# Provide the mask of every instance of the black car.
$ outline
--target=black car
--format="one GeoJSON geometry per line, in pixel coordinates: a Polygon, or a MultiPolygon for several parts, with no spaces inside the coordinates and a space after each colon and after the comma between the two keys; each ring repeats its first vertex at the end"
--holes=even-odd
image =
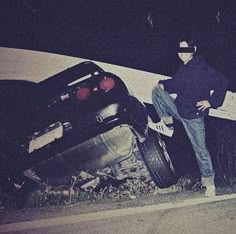
{"type": "Polygon", "coordinates": [[[110,165],[116,165],[130,157],[134,151],[138,151],[156,185],[161,188],[167,187],[175,183],[178,178],[165,147],[164,143],[159,134],[148,128],[148,114],[145,106],[135,97],[131,95],[122,80],[114,74],[105,71],[94,63],[89,61],[76,65],[38,83],[20,80],[0,80],[0,94],[1,98],[0,109],[0,175],[2,184],[4,179],[15,182],[20,177],[29,177],[33,179],[42,181],[59,172],[63,175],[72,170],[92,172],[110,165]]]}

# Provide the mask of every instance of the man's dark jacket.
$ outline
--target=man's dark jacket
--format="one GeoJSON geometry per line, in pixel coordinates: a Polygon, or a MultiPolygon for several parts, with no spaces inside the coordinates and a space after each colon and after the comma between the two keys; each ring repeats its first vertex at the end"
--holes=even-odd
{"type": "Polygon", "coordinates": [[[190,61],[186,65],[182,65],[173,77],[172,79],[162,81],[158,82],[163,84],[165,89],[169,93],[176,93],[177,97],[175,101],[178,111],[181,117],[187,119],[192,119],[206,116],[208,113],[208,109],[204,111],[198,110],[196,103],[203,100],[208,100],[212,108],[216,108],[222,105],[223,103],[227,88],[228,83],[224,76],[216,71],[212,68],[205,62],[204,58],[200,56],[196,56],[190,61]],[[212,89],[214,91],[212,95],[209,94],[212,89]]]}

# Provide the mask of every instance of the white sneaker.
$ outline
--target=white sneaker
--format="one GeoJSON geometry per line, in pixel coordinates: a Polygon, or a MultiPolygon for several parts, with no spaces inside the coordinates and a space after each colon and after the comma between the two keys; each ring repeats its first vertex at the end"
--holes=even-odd
{"type": "Polygon", "coordinates": [[[167,127],[163,120],[161,120],[161,121],[157,123],[151,122],[148,123],[148,126],[152,129],[160,133],[169,137],[173,137],[172,136],[174,132],[174,128],[172,127],[167,127]]]}
{"type": "Polygon", "coordinates": [[[216,189],[214,185],[209,185],[211,186],[207,186],[206,189],[205,196],[208,197],[215,197],[216,195],[216,189]]]}
{"type": "Polygon", "coordinates": [[[208,197],[212,197],[216,196],[216,189],[214,183],[214,176],[209,176],[211,177],[202,177],[201,180],[202,186],[206,188],[205,196],[208,197]]]}

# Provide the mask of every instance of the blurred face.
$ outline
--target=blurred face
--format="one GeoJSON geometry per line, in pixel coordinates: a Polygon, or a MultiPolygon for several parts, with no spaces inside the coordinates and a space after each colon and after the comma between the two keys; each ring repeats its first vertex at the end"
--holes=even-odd
{"type": "Polygon", "coordinates": [[[189,47],[188,43],[186,41],[182,41],[179,43],[179,47],[180,51],[179,50],[178,55],[181,60],[184,64],[187,64],[193,57],[194,52],[192,51],[191,53],[191,48],[192,48],[194,47],[189,47]],[[190,49],[189,51],[188,53],[188,49],[190,49]],[[183,48],[182,50],[180,49],[183,48]]]}

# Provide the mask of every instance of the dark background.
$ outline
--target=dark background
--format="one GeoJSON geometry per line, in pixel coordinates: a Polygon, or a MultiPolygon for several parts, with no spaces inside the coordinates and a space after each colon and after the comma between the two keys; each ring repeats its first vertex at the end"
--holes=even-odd
{"type": "MultiPolygon", "coordinates": [[[[198,51],[204,55],[210,64],[225,75],[229,81],[229,90],[236,91],[235,70],[235,62],[236,53],[233,44],[235,36],[235,0],[154,0],[139,1],[135,0],[72,0],[68,1],[52,0],[8,0],[0,2],[0,25],[1,29],[0,40],[0,46],[29,49],[69,55],[116,64],[171,76],[176,71],[179,62],[176,53],[176,39],[184,33],[193,34],[198,41],[198,51]]],[[[223,167],[231,171],[236,169],[235,122],[213,118],[208,119],[208,141],[213,159],[221,174],[224,175],[223,167]]],[[[186,170],[192,168],[184,156],[193,154],[187,138],[177,125],[176,137],[169,144],[183,147],[169,147],[177,157],[186,170]]]]}
{"type": "Polygon", "coordinates": [[[230,81],[230,89],[234,89],[236,86],[233,62],[235,51],[233,47],[233,30],[235,19],[234,11],[235,0],[183,0],[179,1],[171,0],[147,0],[143,1],[131,0],[72,0],[68,1],[48,0],[2,0],[0,8],[0,23],[1,29],[0,46],[38,50],[76,56],[135,68],[167,75],[171,75],[176,71],[178,64],[176,53],[176,39],[183,33],[192,33],[199,41],[199,51],[205,55],[209,62],[226,76],[230,81]]]}

